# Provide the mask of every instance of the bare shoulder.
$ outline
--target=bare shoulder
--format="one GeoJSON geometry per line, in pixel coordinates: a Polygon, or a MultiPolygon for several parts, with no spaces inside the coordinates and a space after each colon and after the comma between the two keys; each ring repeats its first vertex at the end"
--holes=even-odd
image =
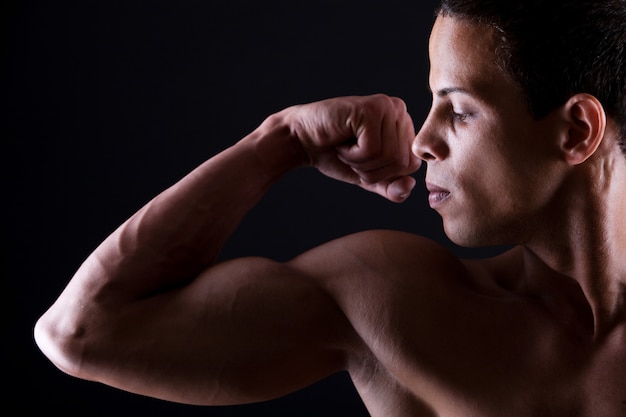
{"type": "Polygon", "coordinates": [[[346,236],[317,247],[293,260],[292,264],[315,276],[331,288],[355,295],[359,288],[364,289],[369,285],[376,287],[382,286],[390,290],[398,285],[404,290],[410,287],[421,286],[460,286],[480,292],[493,292],[500,288],[502,283],[508,280],[506,271],[513,269],[519,260],[519,254],[513,251],[494,258],[477,260],[461,260],[446,248],[430,239],[412,233],[390,230],[371,230],[346,236]]]}
{"type": "Polygon", "coordinates": [[[458,326],[458,317],[467,317],[466,311],[490,310],[489,301],[506,297],[509,293],[500,287],[497,278],[511,261],[506,259],[486,260],[472,262],[462,261],[444,247],[429,239],[405,232],[382,230],[373,230],[348,236],[329,242],[306,253],[293,260],[291,264],[301,275],[310,277],[327,292],[343,312],[369,350],[383,340],[395,348],[409,334],[427,334],[436,331],[445,334],[458,326]]]}
{"type": "Polygon", "coordinates": [[[396,231],[371,231],[345,237],[321,246],[294,260],[295,267],[303,269],[324,285],[346,317],[356,336],[348,354],[347,367],[359,393],[374,415],[439,415],[432,410],[447,410],[447,415],[465,415],[465,411],[472,409],[475,415],[501,415],[502,408],[494,407],[499,412],[477,412],[476,404],[491,404],[493,398],[509,398],[528,389],[528,381],[540,380],[542,376],[529,364],[549,359],[533,343],[550,330],[542,317],[509,287],[520,257],[516,249],[494,258],[471,261],[462,260],[437,243],[422,237],[396,231]],[[501,384],[511,374],[519,375],[522,382],[517,385],[501,384]],[[460,397],[481,400],[476,403],[459,401],[460,397]],[[471,375],[480,375],[481,383],[472,379],[471,375]],[[387,404],[391,409],[380,409],[380,404],[387,404]],[[511,358],[521,358],[525,361],[513,362],[511,358]]]}
{"type": "Polygon", "coordinates": [[[431,259],[433,264],[441,260],[450,261],[453,257],[447,250],[431,240],[415,234],[392,230],[370,230],[342,237],[324,244],[306,253],[295,259],[296,263],[309,266],[309,262],[315,262],[322,258],[333,261],[333,266],[339,266],[334,264],[335,260],[341,265],[355,261],[364,261],[368,265],[373,267],[382,263],[397,262],[403,263],[431,259]]]}

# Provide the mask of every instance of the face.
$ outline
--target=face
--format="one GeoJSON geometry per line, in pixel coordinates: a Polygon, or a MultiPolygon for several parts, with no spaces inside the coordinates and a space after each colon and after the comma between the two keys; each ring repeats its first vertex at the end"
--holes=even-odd
{"type": "Polygon", "coordinates": [[[431,67],[429,81],[433,96],[432,108],[414,143],[413,151],[427,163],[426,183],[430,192],[429,203],[442,216],[446,233],[453,242],[464,246],[477,246],[522,243],[549,205],[561,177],[558,161],[558,118],[553,113],[540,120],[533,118],[514,82],[497,67],[495,56],[494,29],[449,17],[439,17],[432,30],[429,47],[431,67]]]}

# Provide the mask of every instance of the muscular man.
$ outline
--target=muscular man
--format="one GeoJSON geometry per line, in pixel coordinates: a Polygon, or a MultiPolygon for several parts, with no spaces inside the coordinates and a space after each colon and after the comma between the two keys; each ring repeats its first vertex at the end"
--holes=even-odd
{"type": "Polygon", "coordinates": [[[341,370],[347,370],[372,416],[626,416],[626,65],[626,5],[625,0],[443,1],[430,38],[432,109],[417,135],[402,100],[385,96],[340,98],[289,108],[270,117],[250,135],[203,164],[145,206],[103,242],[83,264],[59,298],[38,322],[34,332],[40,348],[60,369],[72,375],[149,396],[192,404],[231,404],[265,400],[289,393],[341,370]],[[442,216],[446,234],[456,243],[468,246],[515,244],[514,249],[489,260],[459,260],[430,240],[405,233],[377,230],[344,237],[318,247],[284,263],[261,258],[245,258],[215,263],[216,255],[237,224],[281,175],[297,166],[310,165],[333,178],[352,183],[401,203],[416,185],[412,173],[425,161],[430,205],[442,216]]]}

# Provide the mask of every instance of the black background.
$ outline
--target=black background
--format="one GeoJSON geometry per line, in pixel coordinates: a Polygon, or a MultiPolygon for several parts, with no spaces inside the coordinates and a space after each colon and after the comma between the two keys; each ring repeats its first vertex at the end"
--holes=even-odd
{"type": "MultiPolygon", "coordinates": [[[[388,0],[384,2],[321,0],[302,3],[291,0],[133,1],[23,1],[4,4],[1,124],[5,222],[3,262],[10,286],[5,288],[8,323],[4,330],[5,378],[14,415],[34,415],[36,410],[86,416],[146,415],[165,416],[367,416],[346,374],[339,374],[302,391],[268,403],[222,408],[192,407],[150,399],[70,377],[57,370],[38,350],[32,339],[32,325],[58,295],[81,262],[105,236],[150,199],[206,159],[250,132],[268,115],[290,105],[343,95],[362,95],[382,92],[404,98],[418,127],[429,109],[427,42],[437,1],[388,0]]],[[[483,255],[454,247],[443,237],[439,217],[428,208],[422,185],[406,203],[398,205],[350,186],[327,179],[310,169],[300,169],[286,176],[246,219],[224,250],[223,257],[261,255],[283,260],[335,237],[370,228],[393,228],[423,234],[441,242],[463,257],[483,255]]]]}

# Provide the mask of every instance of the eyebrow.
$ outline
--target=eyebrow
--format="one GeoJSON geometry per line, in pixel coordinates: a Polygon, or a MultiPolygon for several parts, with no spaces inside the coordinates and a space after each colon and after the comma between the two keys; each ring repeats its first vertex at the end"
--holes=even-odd
{"type": "Polygon", "coordinates": [[[447,87],[449,88],[444,88],[437,91],[436,94],[437,96],[442,97],[448,96],[450,94],[455,93],[459,93],[468,95],[472,94],[467,90],[460,87],[447,87]]]}

